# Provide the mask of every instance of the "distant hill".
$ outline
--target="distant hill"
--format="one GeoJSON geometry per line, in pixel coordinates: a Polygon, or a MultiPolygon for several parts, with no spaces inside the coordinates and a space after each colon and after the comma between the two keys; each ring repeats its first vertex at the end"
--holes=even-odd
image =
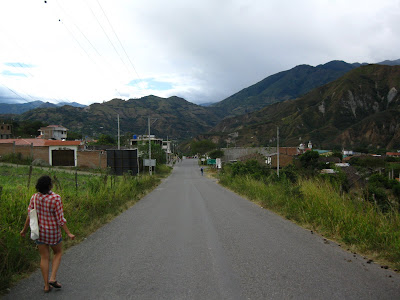
{"type": "Polygon", "coordinates": [[[236,132],[237,137],[235,141],[237,145],[271,146],[276,143],[276,126],[280,127],[280,137],[282,145],[291,146],[296,146],[303,142],[310,140],[319,148],[366,146],[370,145],[383,147],[400,149],[400,66],[374,65],[367,65],[352,70],[333,82],[313,90],[304,96],[295,100],[285,101],[268,106],[261,110],[238,117],[227,118],[212,130],[209,135],[214,135],[214,139],[230,139],[229,134],[236,132]]]}
{"type": "Polygon", "coordinates": [[[398,60],[386,60],[379,63],[377,64],[386,65],[394,66],[396,65],[400,65],[400,59],[396,59],[398,60]]]}
{"type": "MultiPolygon", "coordinates": [[[[295,99],[318,87],[322,86],[337,79],[352,70],[366,64],[354,63],[350,64],[343,61],[332,61],[325,64],[322,64],[315,67],[307,65],[300,65],[288,70],[272,75],[253,85],[240,91],[237,93],[219,102],[212,105],[212,107],[220,108],[224,112],[225,116],[238,115],[255,111],[263,108],[274,103],[280,102],[291,99],[295,99]]],[[[400,65],[400,59],[392,61],[387,60],[377,64],[385,65],[400,65]]]]}
{"type": "Polygon", "coordinates": [[[0,114],[21,114],[27,111],[38,108],[42,108],[57,107],[61,106],[68,105],[76,107],[84,107],[86,106],[75,102],[61,102],[56,104],[48,102],[38,101],[31,101],[33,102],[21,103],[0,103],[0,114]]]}
{"type": "Polygon", "coordinates": [[[101,134],[117,135],[117,116],[119,113],[120,119],[120,127],[121,135],[128,134],[147,134],[148,117],[152,117],[151,133],[163,138],[178,139],[189,138],[200,133],[205,132],[209,130],[218,123],[221,118],[211,109],[194,104],[178,97],[162,98],[154,96],[147,96],[142,98],[126,100],[116,99],[102,103],[96,103],[83,108],[68,106],[48,108],[39,108],[26,112],[18,117],[19,120],[46,120],[46,122],[53,124],[60,124],[73,131],[81,133],[85,136],[97,136],[101,134]]]}

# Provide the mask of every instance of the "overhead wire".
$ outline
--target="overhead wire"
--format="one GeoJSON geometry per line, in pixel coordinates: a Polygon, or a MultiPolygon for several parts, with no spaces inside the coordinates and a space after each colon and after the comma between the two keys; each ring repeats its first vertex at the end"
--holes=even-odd
{"type": "MultiPolygon", "coordinates": [[[[98,66],[97,62],[85,48],[69,25],[68,26],[69,23],[73,25],[76,29],[83,37],[98,55],[101,56],[100,52],[97,49],[89,39],[83,32],[73,19],[59,2],[58,0],[54,1],[56,2],[59,8],[64,14],[63,18],[58,18],[58,21],[63,25],[67,32],[76,44],[79,47],[92,63],[98,66]]],[[[68,98],[68,102],[73,102],[69,100],[68,98]]]]}
{"type": "Polygon", "coordinates": [[[116,53],[117,55],[120,59],[123,65],[124,65],[128,72],[129,72],[129,68],[127,66],[125,62],[122,58],[120,54],[116,48],[114,44],[111,40],[109,36],[99,20],[94,12],[86,0],[85,2],[86,4],[102,30],[104,34],[107,38],[107,39],[116,53]]]}
{"type": "MultiPolygon", "coordinates": [[[[12,37],[5,31],[0,28],[0,32],[2,32],[6,37],[8,42],[11,42],[24,58],[23,60],[27,59],[27,60],[32,62],[34,61],[30,55],[30,54],[26,52],[26,49],[22,46],[12,37]]],[[[27,70],[27,66],[31,65],[31,63],[26,64],[22,62],[17,62],[15,63],[8,63],[11,65],[15,68],[19,68],[15,65],[17,65],[23,70],[22,72],[26,77],[35,78],[35,77],[31,72],[27,70]],[[29,76],[25,75],[28,74],[29,76]]],[[[33,97],[30,93],[28,93],[25,91],[20,87],[17,88],[34,101],[38,101],[39,100],[43,102],[46,102],[50,99],[46,99],[42,97],[37,96],[33,97]]],[[[29,103],[29,102],[32,102],[25,97],[23,97],[17,93],[18,96],[25,101],[29,103]]],[[[57,96],[57,99],[61,100],[59,102],[64,101],[67,101],[57,96]]],[[[54,101],[58,102],[55,98],[49,98],[54,101]]],[[[11,91],[12,89],[1,83],[11,91]]],[[[15,95],[15,90],[14,93],[15,95]]]]}
{"type": "Polygon", "coordinates": [[[18,93],[3,83],[0,82],[0,84],[4,86],[6,88],[11,92],[17,96],[19,98],[27,102],[28,103],[32,101],[29,101],[18,93]]]}
{"type": "MultiPolygon", "coordinates": [[[[101,57],[101,62],[107,64],[109,69],[110,68],[114,70],[112,71],[115,71],[113,66],[109,63],[95,46],[94,43],[92,43],[88,37],[81,29],[74,20],[74,19],[71,15],[67,13],[63,6],[60,4],[58,0],[56,0],[57,4],[59,7],[64,13],[67,18],[71,20],[71,24],[73,24],[77,30],[87,42],[94,51],[95,51],[97,55],[101,57]]],[[[120,55],[113,44],[111,40],[107,34],[104,28],[87,2],[86,3],[86,4],[99,25],[116,52],[125,66],[126,68],[126,66],[120,55]]],[[[91,55],[84,48],[72,31],[73,30],[68,30],[70,34],[77,43],[79,46],[87,55],[92,62],[99,67],[101,67],[91,55]]],[[[119,89],[115,89],[120,96],[121,98],[122,96],[118,90],[119,89]]],[[[105,73],[104,74],[109,74],[101,70],[105,73]]],[[[62,24],[65,25],[64,21],[62,24]]]]}
{"type": "Polygon", "coordinates": [[[139,80],[139,82],[142,82],[142,80],[140,76],[132,62],[129,55],[127,53],[124,46],[123,45],[117,34],[108,17],[100,3],[99,0],[96,0],[97,3],[101,9],[109,25],[118,41],[126,56],[132,68],[137,76],[139,80]]]}
{"type": "MultiPolygon", "coordinates": [[[[80,27],[66,11],[62,5],[56,0],[57,5],[61,11],[55,12],[52,3],[49,1],[43,1],[49,8],[53,10],[52,13],[63,26],[68,34],[89,60],[91,60],[94,64],[103,69],[102,64],[108,63],[107,59],[102,55],[100,50],[95,45],[90,38],[80,27]],[[102,58],[99,64],[89,51],[86,46],[90,44],[90,47],[98,56],[102,58]],[[85,41],[86,45],[82,43],[82,39],[76,35],[77,31],[85,41]],[[70,26],[71,24],[74,28],[74,31],[70,26]]],[[[139,82],[143,82],[139,74],[111,22],[105,10],[99,1],[96,0],[97,4],[101,11],[104,17],[103,20],[105,19],[114,36],[118,43],[120,49],[123,49],[119,51],[117,46],[113,41],[111,37],[107,32],[105,27],[101,20],[100,20],[87,1],[85,3],[110,44],[121,62],[128,72],[133,74],[138,78],[139,82]]],[[[18,62],[13,64],[14,69],[18,65],[26,76],[31,78],[36,77],[26,69],[25,64],[21,62],[18,62]]],[[[4,86],[19,98],[27,102],[31,102],[27,98],[22,96],[9,87],[3,84],[4,86]]],[[[54,99],[56,103],[62,101],[65,102],[71,102],[71,100],[65,98],[57,97],[58,100],[54,99]]],[[[115,90],[122,99],[121,93],[115,87],[115,90]]],[[[107,69],[111,68],[114,69],[112,64],[108,65],[107,69]]],[[[35,100],[32,96],[24,92],[31,99],[35,100]]],[[[110,77],[109,72],[103,72],[106,74],[110,77]]],[[[41,98],[36,96],[36,100],[41,98]]],[[[19,46],[22,51],[23,47],[19,46]]]]}

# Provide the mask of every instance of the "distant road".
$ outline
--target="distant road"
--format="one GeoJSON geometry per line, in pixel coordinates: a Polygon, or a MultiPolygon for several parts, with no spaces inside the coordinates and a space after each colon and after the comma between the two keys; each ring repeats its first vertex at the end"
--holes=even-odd
{"type": "Polygon", "coordinates": [[[44,295],[41,275],[38,270],[31,277],[21,281],[4,299],[36,299],[49,298],[66,299],[400,299],[400,276],[392,271],[383,269],[379,265],[369,264],[361,257],[345,251],[339,246],[301,228],[221,187],[211,179],[202,177],[196,160],[185,160],[176,165],[172,174],[159,187],[113,221],[100,229],[80,244],[68,250],[63,259],[58,276],[63,288],[44,295]]]}

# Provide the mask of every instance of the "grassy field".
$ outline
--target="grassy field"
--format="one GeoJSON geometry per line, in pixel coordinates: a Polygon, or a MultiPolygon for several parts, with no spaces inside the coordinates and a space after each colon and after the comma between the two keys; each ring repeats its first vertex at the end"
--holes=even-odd
{"type": "Polygon", "coordinates": [[[347,249],[358,252],[395,269],[400,269],[400,215],[398,211],[393,210],[389,212],[383,213],[373,204],[362,199],[358,194],[344,194],[323,179],[305,179],[295,183],[285,180],[266,181],[256,180],[250,176],[232,176],[228,173],[219,174],[221,184],[257,203],[263,207],[270,209],[308,229],[313,230],[330,239],[334,240],[343,245],[347,245],[347,249]]]}
{"type": "Polygon", "coordinates": [[[33,168],[30,176],[30,167],[20,167],[0,166],[0,291],[6,289],[10,284],[38,267],[39,256],[34,243],[29,237],[29,230],[26,238],[20,237],[19,232],[23,227],[27,214],[27,208],[31,195],[35,193],[36,180],[45,173],[53,178],[53,191],[61,195],[64,207],[64,213],[70,231],[76,235],[76,239],[72,241],[67,239],[63,236],[65,249],[80,242],[91,233],[131,206],[160,183],[161,179],[170,173],[171,167],[159,167],[155,176],[142,175],[138,177],[131,176],[89,175],[71,173],[64,171],[33,168]]]}

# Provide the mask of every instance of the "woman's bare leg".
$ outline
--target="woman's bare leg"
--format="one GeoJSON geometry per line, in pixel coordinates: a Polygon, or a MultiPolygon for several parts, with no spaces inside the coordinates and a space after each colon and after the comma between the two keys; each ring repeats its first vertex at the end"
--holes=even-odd
{"type": "Polygon", "coordinates": [[[38,245],[38,247],[41,258],[40,266],[44,282],[44,291],[49,290],[49,278],[48,280],[49,272],[49,258],[50,254],[49,250],[49,246],[45,244],[40,244],[42,245],[38,245]]]}
{"type": "Polygon", "coordinates": [[[57,273],[61,261],[62,253],[62,242],[59,243],[59,244],[51,246],[52,250],[53,250],[54,256],[52,262],[52,271],[50,279],[50,282],[52,282],[56,281],[57,273]]]}

